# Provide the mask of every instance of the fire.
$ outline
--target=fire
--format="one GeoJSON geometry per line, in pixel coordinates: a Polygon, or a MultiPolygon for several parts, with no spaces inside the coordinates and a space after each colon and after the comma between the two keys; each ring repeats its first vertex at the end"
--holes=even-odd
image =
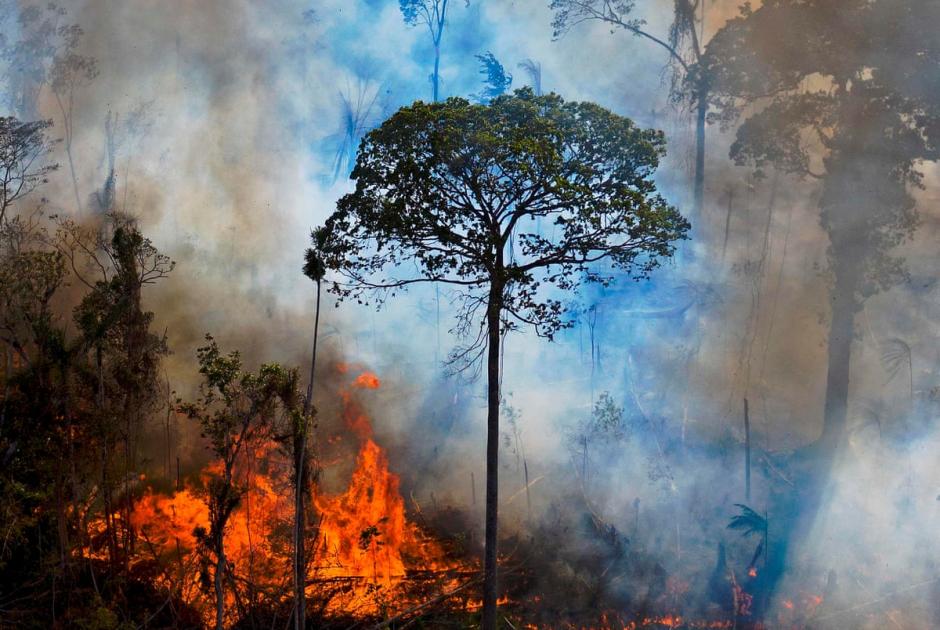
{"type": "MultiPolygon", "coordinates": [[[[475,600],[471,600],[466,603],[465,608],[468,612],[473,612],[481,610],[483,606],[483,599],[477,599],[475,600]]],[[[503,596],[497,599],[497,606],[504,606],[512,602],[511,601],[508,596],[503,596]]]]}
{"type": "MultiPolygon", "coordinates": [[[[389,471],[387,453],[373,440],[371,421],[347,391],[342,396],[344,404],[344,418],[347,425],[362,441],[356,460],[356,465],[346,491],[338,496],[317,495],[314,500],[318,512],[322,517],[319,527],[319,559],[317,572],[319,578],[359,578],[350,601],[343,602],[343,610],[369,614],[377,612],[379,588],[389,591],[407,577],[409,567],[435,571],[445,571],[459,567],[446,560],[446,555],[438,543],[423,536],[418,527],[406,518],[405,504],[400,492],[398,476],[389,471]]],[[[371,372],[363,372],[353,382],[354,387],[374,390],[380,386],[380,380],[371,372]]]]}
{"type": "MultiPolygon", "coordinates": [[[[311,544],[308,598],[323,598],[324,584],[333,587],[326,610],[367,618],[391,613],[390,602],[402,607],[412,604],[397,590],[414,570],[440,573],[442,588],[452,588],[458,581],[447,573],[462,566],[449,558],[439,543],[426,537],[407,517],[398,476],[390,471],[387,453],[374,439],[370,419],[349,391],[340,392],[346,426],[360,441],[354,469],[345,492],[331,496],[314,489],[312,512],[308,519],[317,532],[311,544]]],[[[236,481],[243,493],[224,533],[224,542],[230,570],[247,580],[259,591],[283,592],[285,602],[289,599],[291,568],[290,528],[293,498],[287,457],[273,441],[250,447],[236,466],[236,481]]],[[[189,486],[166,495],[148,487],[133,504],[128,521],[140,540],[135,563],[153,562],[164,568],[156,579],[159,584],[199,610],[209,622],[215,601],[207,584],[205,534],[211,524],[205,491],[197,485],[189,486]]],[[[374,390],[382,385],[377,375],[364,371],[351,382],[355,388],[374,390]]],[[[219,463],[212,463],[201,472],[202,486],[222,469],[219,463]]],[[[229,588],[225,608],[234,612],[239,604],[229,588]]],[[[103,531],[103,522],[95,526],[103,531]]]]}
{"type": "Polygon", "coordinates": [[[368,389],[378,389],[380,386],[380,381],[377,376],[369,372],[362,372],[355,380],[353,384],[358,387],[368,389]]]}

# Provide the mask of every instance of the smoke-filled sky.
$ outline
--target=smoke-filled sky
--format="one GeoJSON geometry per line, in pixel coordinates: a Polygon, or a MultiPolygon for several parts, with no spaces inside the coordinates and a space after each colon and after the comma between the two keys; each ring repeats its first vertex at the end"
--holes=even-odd
{"type": "MultiPolygon", "coordinates": [[[[351,184],[343,175],[333,178],[349,111],[362,114],[362,126],[375,125],[401,105],[431,97],[432,42],[423,26],[408,27],[393,0],[250,1],[246,0],[66,1],[63,20],[82,26],[80,52],[98,59],[98,77],[75,88],[72,149],[83,210],[107,177],[105,120],[110,111],[118,117],[117,197],[153,240],[179,263],[170,280],[150,290],[149,303],[173,350],[166,369],[181,389],[193,378],[193,350],[207,331],[254,359],[304,364],[310,337],[314,286],[299,272],[310,229],[322,221],[351,184]]],[[[817,185],[785,176],[758,181],[726,159],[731,134],[709,125],[705,210],[690,241],[649,283],[584,294],[581,324],[551,344],[523,332],[508,337],[503,388],[510,395],[525,448],[542,472],[567,466],[566,428],[586,416],[600,392],[609,391],[619,405],[681,431],[689,441],[738,441],[742,398],[750,398],[757,441],[767,452],[791,450],[817,437],[822,417],[828,308],[825,236],[818,224],[817,185]],[[650,316],[678,309],[675,317],[650,316]]],[[[542,65],[542,88],[572,100],[589,100],[666,132],[669,153],[658,178],[667,198],[686,213],[691,201],[692,118],[668,99],[669,77],[663,50],[602,24],[584,23],[555,41],[547,0],[474,0],[449,4],[441,58],[441,96],[472,96],[482,88],[476,55],[491,51],[521,87],[531,81],[519,63],[529,58],[542,65]]],[[[482,389],[442,380],[441,360],[452,344],[446,291],[439,312],[434,292],[414,292],[378,312],[345,304],[327,313],[321,337],[331,355],[370,366],[386,379],[376,420],[378,434],[405,451],[412,432],[437,430],[439,452],[463,458],[460,465],[433,463],[438,494],[466,500],[468,467],[482,480],[482,389]],[[461,397],[460,415],[440,423],[439,409],[461,397]]],[[[904,245],[911,280],[869,300],[859,317],[849,424],[865,436],[874,417],[884,436],[924,420],[923,402],[938,384],[937,213],[938,188],[929,164],[925,190],[917,192],[922,224],[913,242],[904,245]],[[885,340],[903,339],[912,350],[912,373],[887,374],[880,357],[885,340]]],[[[46,194],[54,211],[73,212],[76,203],[68,168],[60,168],[46,194]]],[[[665,33],[672,17],[670,1],[636,3],[635,13],[656,33],[665,33]]],[[[643,488],[621,489],[613,485],[607,508],[613,517],[626,513],[643,488]]],[[[705,38],[740,4],[722,0],[707,4],[705,38]]],[[[55,121],[54,136],[64,138],[62,111],[47,89],[40,99],[41,115],[55,121]]],[[[911,473],[906,470],[872,483],[893,493],[911,473]]],[[[920,444],[912,464],[924,479],[932,469],[920,444]]],[[[892,524],[878,521],[862,538],[873,540],[892,524]]],[[[634,462],[618,464],[623,475],[638,474],[634,462]]],[[[7,37],[16,38],[16,21],[6,19],[7,37]]],[[[718,467],[703,474],[699,484],[722,474],[718,467]]],[[[845,505],[864,503],[864,497],[849,496],[845,505]]],[[[64,143],[56,158],[65,166],[64,143]]]]}
{"type": "MultiPolygon", "coordinates": [[[[75,89],[72,146],[79,198],[86,207],[107,176],[105,119],[116,114],[118,199],[179,264],[173,278],[152,292],[159,325],[167,329],[175,352],[170,371],[187,369],[193,347],[207,330],[258,358],[302,363],[312,302],[311,284],[298,271],[308,232],[329,213],[336,199],[350,188],[345,163],[333,180],[348,113],[359,114],[362,128],[376,124],[402,104],[430,97],[431,43],[426,29],[404,24],[397,2],[154,2],[135,0],[127,2],[68,2],[61,20],[83,28],[79,52],[97,59],[99,74],[75,89]]],[[[813,436],[822,402],[827,301],[825,237],[818,227],[817,191],[811,183],[781,177],[775,195],[770,181],[757,182],[726,159],[729,134],[709,126],[707,207],[673,267],[661,271],[647,288],[604,301],[595,315],[601,366],[585,387],[585,324],[551,346],[524,334],[508,339],[506,387],[536,411],[560,408],[524,376],[547,361],[570,406],[588,408],[592,391],[623,386],[626,348],[653,355],[642,385],[671,398],[672,359],[692,352],[691,390],[666,405],[709,433],[721,428],[746,393],[760,400],[762,430],[785,448],[813,436]],[[629,315],[686,301],[692,291],[699,301],[672,327],[629,315]],[[722,235],[730,203],[732,215],[726,244],[722,235]]],[[[669,156],[658,176],[667,197],[686,213],[690,204],[691,116],[669,102],[667,60],[661,48],[602,24],[587,22],[554,40],[547,2],[476,0],[450,3],[442,46],[441,95],[472,96],[482,88],[476,55],[491,51],[514,77],[513,88],[531,83],[520,62],[529,58],[542,65],[542,87],[570,99],[591,100],[667,133],[669,156]]],[[[380,368],[406,360],[418,373],[404,379],[414,384],[430,380],[450,345],[447,316],[428,295],[410,295],[380,314],[348,306],[329,313],[326,338],[352,360],[364,360],[380,368]]],[[[886,385],[877,361],[877,340],[899,337],[933,342],[935,331],[924,321],[935,307],[930,295],[936,217],[929,212],[937,190],[929,185],[920,195],[923,224],[915,243],[908,246],[912,283],[871,299],[862,315],[862,360],[868,360],[871,385],[891,400],[904,398],[903,378],[886,385]]],[[[67,169],[62,168],[46,193],[54,210],[71,210],[77,204],[67,169]]],[[[672,15],[670,2],[638,4],[635,11],[654,33],[665,33],[672,15]]],[[[707,4],[705,38],[737,7],[734,1],[707,4]]],[[[40,113],[56,121],[55,134],[64,134],[62,111],[48,89],[41,92],[40,113]]],[[[915,343],[924,360],[914,371],[927,380],[935,354],[927,344],[915,343]]],[[[7,37],[16,38],[16,23],[8,9],[7,37]]]]}
{"type": "MultiPolygon", "coordinates": [[[[97,59],[99,76],[75,89],[73,153],[81,202],[87,207],[107,176],[105,120],[109,112],[116,114],[118,198],[124,209],[138,216],[149,235],[180,264],[172,279],[152,292],[159,325],[167,328],[175,352],[170,371],[188,369],[194,346],[208,330],[256,357],[300,363],[309,336],[305,321],[312,307],[312,286],[298,271],[309,230],[326,217],[338,197],[350,188],[344,165],[334,182],[335,160],[343,140],[347,100],[366,126],[375,125],[401,105],[430,97],[431,45],[425,28],[406,26],[396,2],[176,2],[68,2],[62,21],[78,23],[84,31],[78,51],[97,59]]],[[[542,89],[557,91],[566,98],[596,101],[645,125],[669,126],[671,159],[660,175],[669,196],[677,204],[688,201],[689,118],[668,104],[663,54],[631,37],[588,23],[558,41],[552,40],[551,13],[544,2],[452,2],[442,44],[441,95],[471,96],[482,88],[476,55],[491,51],[514,77],[513,88],[531,82],[519,63],[528,58],[542,65],[542,89]]],[[[329,315],[325,330],[350,358],[382,364],[403,353],[432,373],[448,348],[446,312],[439,330],[426,297],[414,296],[379,316],[347,306],[329,315]],[[418,333],[409,339],[435,339],[433,346],[402,344],[399,321],[418,333]]],[[[68,210],[77,205],[67,169],[61,169],[48,192],[53,208],[68,210]]],[[[40,111],[62,130],[60,107],[47,89],[41,95],[40,111]]],[[[653,11],[647,16],[651,28],[666,28],[669,12],[653,11]]],[[[511,339],[510,352],[539,348],[535,339],[511,339]]]]}

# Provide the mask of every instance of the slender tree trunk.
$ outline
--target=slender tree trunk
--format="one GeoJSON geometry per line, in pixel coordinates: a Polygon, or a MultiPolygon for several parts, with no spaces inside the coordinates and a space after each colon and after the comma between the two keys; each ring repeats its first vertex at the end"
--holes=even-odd
{"type": "Polygon", "coordinates": [[[749,410],[748,399],[744,397],[744,420],[745,442],[745,491],[746,501],[750,504],[751,494],[751,450],[750,427],[749,410]]]}
{"type": "Polygon", "coordinates": [[[487,315],[488,341],[487,370],[487,395],[488,399],[486,465],[484,576],[482,630],[495,630],[497,623],[497,539],[498,517],[498,461],[500,388],[499,377],[500,341],[500,315],[502,299],[502,287],[495,281],[491,286],[487,315]]]}
{"type": "Polygon", "coordinates": [[[304,630],[306,621],[305,606],[306,565],[305,548],[306,517],[305,506],[305,497],[307,490],[309,473],[307,465],[307,446],[308,420],[313,409],[312,403],[316,361],[321,292],[321,282],[317,281],[317,288],[310,371],[310,375],[303,410],[302,427],[295,427],[294,446],[294,465],[295,493],[294,516],[294,572],[295,630],[304,630]]]}
{"type": "MultiPolygon", "coordinates": [[[[759,619],[766,613],[775,590],[794,554],[808,538],[817,515],[822,508],[825,484],[830,477],[833,463],[843,437],[846,423],[850,380],[851,349],[854,335],[854,318],[859,304],[856,293],[860,275],[857,259],[845,260],[844,243],[852,242],[852,238],[843,238],[841,243],[833,243],[833,255],[835,282],[833,288],[829,337],[827,382],[822,434],[817,443],[804,451],[804,464],[796,469],[797,481],[794,491],[778,503],[776,508],[779,537],[774,542],[774,553],[765,556],[766,568],[762,575],[765,584],[754,601],[754,616],[759,619]]],[[[769,549],[771,540],[764,547],[769,549]]]]}
{"type": "Polygon", "coordinates": [[[2,405],[0,405],[0,436],[2,436],[4,431],[5,425],[7,406],[9,398],[9,386],[12,378],[13,364],[13,352],[9,345],[4,345],[4,355],[5,361],[3,378],[4,380],[2,397],[3,395],[2,405]]]}
{"type": "Polygon", "coordinates": [[[214,587],[216,599],[216,621],[215,626],[216,630],[224,630],[224,583],[227,561],[225,556],[223,532],[225,528],[221,528],[216,535],[215,546],[216,546],[217,564],[214,579],[214,587]]]}
{"type": "MultiPolygon", "coordinates": [[[[294,444],[295,492],[294,515],[294,572],[295,630],[301,630],[305,629],[305,585],[306,581],[305,570],[305,552],[304,537],[306,520],[305,515],[305,499],[307,471],[305,466],[306,452],[306,427],[295,428],[294,444]]],[[[305,415],[303,424],[307,424],[305,415]]]]}
{"type": "Polygon", "coordinates": [[[705,156],[705,141],[706,119],[708,108],[707,94],[701,94],[697,100],[696,113],[696,150],[694,180],[693,216],[695,220],[701,220],[704,202],[705,156]]]}
{"type": "Polygon", "coordinates": [[[432,98],[433,102],[437,102],[439,99],[439,76],[440,54],[440,47],[439,43],[435,43],[434,48],[434,53],[435,57],[434,62],[434,68],[432,76],[432,98]]]}
{"type": "Polygon", "coordinates": [[[72,94],[70,90],[68,101],[68,107],[64,104],[60,95],[56,93],[56,99],[63,117],[63,125],[65,129],[65,147],[70,170],[71,179],[76,203],[76,209],[79,213],[82,209],[82,204],[78,186],[77,175],[74,163],[72,151],[72,119],[73,111],[72,94]]]}

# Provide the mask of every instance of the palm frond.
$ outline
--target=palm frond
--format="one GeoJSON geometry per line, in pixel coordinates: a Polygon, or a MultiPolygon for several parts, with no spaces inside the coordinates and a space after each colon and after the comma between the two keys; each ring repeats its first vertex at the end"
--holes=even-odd
{"type": "Polygon", "coordinates": [[[352,170],[360,140],[374,123],[374,112],[380,92],[379,86],[371,85],[364,81],[359,81],[355,88],[348,85],[345,91],[340,94],[341,128],[336,135],[340,140],[333,161],[333,181],[338,180],[341,175],[346,175],[352,170]]]}
{"type": "Polygon", "coordinates": [[[907,343],[898,338],[894,338],[886,340],[882,345],[881,363],[888,375],[889,382],[895,377],[902,366],[910,363],[911,353],[911,348],[907,343]]]}
{"type": "Polygon", "coordinates": [[[732,530],[741,531],[743,536],[747,537],[754,533],[763,534],[767,528],[767,520],[751,508],[743,504],[735,504],[735,507],[739,508],[741,512],[731,518],[727,528],[732,530]]]}
{"type": "Polygon", "coordinates": [[[480,94],[475,97],[482,103],[487,103],[493,99],[505,93],[512,83],[513,77],[505,71],[504,67],[496,58],[490,51],[476,56],[480,63],[480,69],[479,73],[484,77],[483,82],[484,87],[480,94]]]}
{"type": "Polygon", "coordinates": [[[541,63],[528,58],[518,63],[518,67],[522,68],[528,75],[532,83],[534,92],[539,97],[542,93],[542,70],[541,63]]]}

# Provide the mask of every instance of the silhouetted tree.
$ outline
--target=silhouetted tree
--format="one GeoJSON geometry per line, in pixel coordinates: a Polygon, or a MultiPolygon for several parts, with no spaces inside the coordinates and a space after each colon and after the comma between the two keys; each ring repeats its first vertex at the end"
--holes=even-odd
{"type": "Polygon", "coordinates": [[[75,95],[77,89],[91,82],[98,75],[97,60],[92,57],[77,54],[73,51],[82,32],[76,25],[73,36],[76,42],[54,58],[50,74],[50,85],[62,118],[63,138],[73,186],[73,191],[78,209],[82,208],[78,185],[78,178],[75,165],[73,148],[74,136],[75,95]]]}
{"type": "Polygon", "coordinates": [[[211,335],[206,335],[207,344],[196,351],[203,380],[200,386],[200,394],[196,402],[180,403],[180,409],[189,417],[199,422],[204,437],[208,439],[211,451],[221,464],[219,471],[211,476],[207,483],[209,514],[209,531],[199,530],[196,535],[212,555],[212,581],[216,603],[215,628],[223,630],[225,622],[225,589],[229,570],[224,538],[229,519],[238,506],[245,491],[235,478],[235,464],[259,437],[270,429],[268,420],[275,415],[275,408],[289,382],[296,380],[296,374],[276,364],[265,364],[255,373],[242,371],[241,356],[236,350],[224,355],[211,335]]]}
{"type": "Polygon", "coordinates": [[[298,630],[302,630],[306,624],[305,601],[306,573],[305,538],[306,534],[306,510],[305,503],[310,481],[308,442],[311,429],[311,420],[316,411],[313,405],[313,396],[316,368],[318,333],[320,313],[322,283],[326,270],[319,251],[325,238],[325,230],[315,230],[312,236],[314,246],[306,251],[303,273],[316,284],[316,297],[310,369],[310,373],[301,413],[296,414],[296,406],[285,400],[288,407],[293,407],[295,412],[290,415],[292,434],[291,433],[295,494],[293,542],[294,540],[294,574],[295,626],[298,630]]]}
{"type": "Polygon", "coordinates": [[[495,57],[491,52],[475,56],[480,62],[480,74],[484,77],[483,82],[484,86],[482,91],[477,97],[481,103],[487,103],[496,97],[505,93],[512,83],[512,75],[505,72],[505,68],[495,57]]]}
{"type": "MultiPolygon", "coordinates": [[[[439,98],[440,49],[444,28],[446,24],[446,13],[449,0],[399,0],[400,9],[406,24],[413,26],[423,25],[428,28],[434,50],[434,67],[430,78],[432,85],[432,100],[436,102],[439,98]]],[[[466,0],[466,6],[469,6],[469,0],[466,0]]]]}
{"type": "Polygon", "coordinates": [[[730,154],[738,164],[754,166],[759,174],[768,166],[821,184],[820,221],[830,240],[828,254],[832,285],[828,368],[823,442],[833,446],[841,436],[845,423],[849,385],[849,368],[855,316],[865,298],[898,282],[904,275],[904,260],[889,253],[912,234],[918,222],[911,189],[921,185],[918,162],[940,158],[940,109],[938,94],[940,43],[923,24],[940,15],[940,8],[931,2],[891,0],[853,1],[835,8],[825,3],[773,0],[754,10],[746,8],[711,39],[705,73],[713,77],[713,86],[723,119],[731,123],[748,107],[730,154]],[[818,79],[818,89],[805,89],[804,80],[818,79]]]}
{"type": "Polygon", "coordinates": [[[74,119],[74,98],[76,89],[94,79],[98,72],[96,59],[78,53],[83,31],[79,25],[66,23],[67,10],[51,2],[44,6],[22,3],[23,6],[7,7],[8,14],[0,17],[17,24],[5,24],[4,33],[17,33],[17,38],[0,37],[0,58],[6,66],[0,76],[5,83],[4,98],[10,110],[23,120],[36,120],[39,116],[39,99],[44,88],[49,88],[59,109],[63,136],[77,207],[82,205],[78,190],[78,181],[73,157],[74,119]]]}
{"type": "Polygon", "coordinates": [[[665,258],[688,229],[687,221],[657,193],[652,177],[665,148],[662,132],[638,129],[633,122],[591,103],[566,102],[555,94],[537,97],[529,88],[495,98],[489,105],[475,105],[460,97],[433,104],[418,102],[402,109],[365,137],[352,175],[357,189],[338,201],[337,209],[327,221],[321,252],[326,267],[341,276],[330,288],[340,298],[383,299],[413,284],[442,283],[454,286],[458,318],[455,331],[470,338],[467,345],[453,353],[451,360],[467,367],[486,355],[487,387],[486,506],[483,627],[490,630],[496,627],[496,601],[500,351],[502,334],[526,325],[548,339],[568,325],[561,298],[585,282],[610,283],[612,267],[642,279],[665,258]],[[548,236],[534,230],[538,219],[554,226],[548,236]]]}
{"type": "Polygon", "coordinates": [[[709,109],[709,97],[710,91],[708,74],[702,71],[701,62],[706,51],[698,31],[700,21],[696,16],[701,11],[704,20],[704,0],[674,0],[674,17],[667,35],[659,36],[652,34],[648,29],[645,20],[630,17],[636,3],[632,0],[551,0],[550,7],[555,13],[552,25],[555,37],[559,37],[578,24],[589,21],[600,21],[615,27],[623,29],[663,49],[668,55],[668,63],[673,69],[670,93],[675,102],[685,101],[695,108],[696,120],[696,150],[693,195],[693,216],[698,217],[702,210],[704,199],[706,121],[709,109]]]}
{"type": "Polygon", "coordinates": [[[52,3],[45,4],[24,2],[5,4],[0,20],[5,37],[0,38],[0,58],[4,62],[5,70],[1,76],[4,83],[3,99],[11,111],[23,120],[32,120],[39,117],[39,101],[42,89],[51,82],[50,75],[58,62],[76,52],[82,33],[81,27],[67,23],[67,9],[52,3]],[[8,36],[16,33],[15,39],[8,36]]]}
{"type": "Polygon", "coordinates": [[[73,270],[73,277],[89,289],[74,311],[74,321],[82,336],[79,351],[86,355],[92,369],[80,374],[89,390],[94,392],[96,415],[91,426],[102,461],[100,481],[109,555],[113,570],[132,552],[133,536],[129,526],[129,503],[124,496],[120,506],[121,519],[115,519],[114,491],[125,494],[127,484],[138,476],[137,441],[143,423],[157,407],[159,390],[158,373],[160,361],[168,352],[164,337],[150,330],[154,315],[142,307],[143,288],[166,277],[174,269],[174,263],[141,234],[131,218],[111,213],[103,225],[86,227],[66,219],[58,219],[57,247],[73,270]]]}

